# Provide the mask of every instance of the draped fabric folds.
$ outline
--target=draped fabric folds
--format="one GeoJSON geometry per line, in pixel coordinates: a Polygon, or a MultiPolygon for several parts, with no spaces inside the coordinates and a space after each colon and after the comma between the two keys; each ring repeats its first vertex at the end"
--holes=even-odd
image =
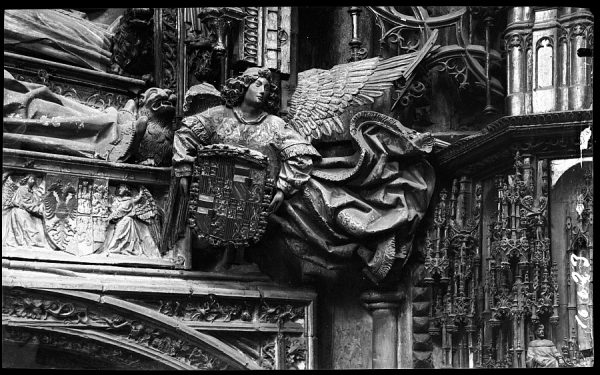
{"type": "Polygon", "coordinates": [[[56,9],[5,9],[4,14],[4,44],[5,48],[29,53],[65,63],[101,71],[107,71],[110,65],[111,51],[111,39],[113,35],[109,27],[87,20],[77,13],[56,9]]]}
{"type": "Polygon", "coordinates": [[[304,260],[328,269],[341,268],[351,258],[358,256],[366,263],[365,272],[373,281],[378,282],[385,278],[396,258],[407,259],[416,227],[425,214],[434,189],[435,175],[432,166],[422,158],[432,150],[433,139],[428,133],[420,134],[401,125],[398,121],[375,112],[359,112],[352,120],[350,127],[357,151],[353,155],[342,157],[326,157],[316,164],[311,178],[300,192],[284,203],[271,220],[279,226],[277,233],[293,254],[304,260]]]}
{"type": "Polygon", "coordinates": [[[79,103],[64,96],[51,92],[49,88],[43,85],[16,80],[12,75],[4,70],[4,91],[3,108],[4,112],[3,129],[3,143],[4,147],[70,155],[89,158],[98,158],[116,162],[124,157],[131,145],[135,132],[135,118],[132,112],[109,107],[102,111],[79,103]]]}

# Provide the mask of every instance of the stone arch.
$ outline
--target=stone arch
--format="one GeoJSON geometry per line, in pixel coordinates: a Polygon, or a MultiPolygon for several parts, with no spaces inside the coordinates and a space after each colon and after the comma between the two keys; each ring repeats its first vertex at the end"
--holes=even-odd
{"type": "Polygon", "coordinates": [[[16,315],[16,319],[3,319],[3,326],[37,328],[53,326],[54,331],[73,337],[85,330],[90,339],[112,347],[117,346],[129,353],[144,357],[156,357],[157,361],[168,368],[189,369],[261,369],[258,364],[241,351],[212,336],[199,332],[175,319],[157,312],[149,308],[112,296],[80,291],[60,289],[33,289],[11,288],[18,293],[12,295],[3,309],[5,314],[16,315]],[[49,316],[52,322],[46,321],[49,316]]]}

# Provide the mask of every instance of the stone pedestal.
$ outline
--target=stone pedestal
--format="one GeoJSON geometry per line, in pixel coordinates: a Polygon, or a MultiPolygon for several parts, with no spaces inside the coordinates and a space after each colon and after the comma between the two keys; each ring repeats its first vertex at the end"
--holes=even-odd
{"type": "Polygon", "coordinates": [[[397,291],[391,292],[368,291],[361,295],[361,299],[367,309],[371,312],[373,320],[372,345],[372,369],[391,368],[398,368],[397,350],[398,346],[398,325],[397,314],[400,303],[405,297],[403,293],[397,291]]]}

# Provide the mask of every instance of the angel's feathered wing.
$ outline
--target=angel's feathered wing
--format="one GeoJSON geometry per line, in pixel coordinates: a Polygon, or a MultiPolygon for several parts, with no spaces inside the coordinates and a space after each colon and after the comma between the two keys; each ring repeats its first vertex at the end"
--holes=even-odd
{"type": "Polygon", "coordinates": [[[185,100],[183,106],[184,115],[188,116],[203,112],[210,108],[220,105],[222,101],[221,99],[220,92],[211,84],[205,82],[200,84],[192,86],[185,94],[185,100]]]}
{"type": "Polygon", "coordinates": [[[338,65],[329,70],[315,69],[305,71],[298,74],[298,85],[290,101],[288,120],[292,127],[309,139],[317,139],[337,133],[343,133],[345,127],[340,118],[348,106],[356,106],[374,102],[375,98],[379,97],[401,77],[408,79],[418,65],[431,50],[439,32],[435,29],[421,50],[383,60],[379,57],[338,65]]]}
{"type": "Polygon", "coordinates": [[[3,174],[2,193],[2,210],[10,208],[13,197],[19,186],[12,179],[8,173],[3,174]]]}

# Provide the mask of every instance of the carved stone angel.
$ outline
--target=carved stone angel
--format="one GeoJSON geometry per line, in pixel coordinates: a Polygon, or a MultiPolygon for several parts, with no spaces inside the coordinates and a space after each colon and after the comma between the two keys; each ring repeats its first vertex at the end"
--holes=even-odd
{"type": "MultiPolygon", "coordinates": [[[[175,135],[174,173],[183,180],[191,171],[195,149],[199,144],[216,142],[252,145],[252,140],[261,138],[259,150],[278,161],[283,160],[279,173],[274,173],[279,191],[273,201],[267,234],[260,243],[250,249],[251,258],[274,278],[296,281],[294,271],[323,274],[327,271],[344,268],[353,263],[366,264],[364,271],[376,283],[385,278],[397,258],[408,259],[416,226],[424,215],[432,195],[435,178],[432,167],[422,157],[432,150],[433,140],[430,134],[421,134],[405,127],[396,120],[379,113],[361,110],[392,87],[395,80],[408,78],[432,48],[438,32],[434,32],[421,51],[384,60],[376,58],[336,66],[329,70],[313,69],[299,74],[299,83],[291,101],[288,124],[261,120],[266,117],[254,103],[264,102],[267,95],[261,79],[248,77],[248,88],[241,86],[241,104],[217,107],[183,120],[184,125],[175,135]],[[341,140],[352,144],[352,151],[344,154],[325,149],[321,155],[311,144],[341,140]],[[293,141],[293,148],[280,140],[293,141]],[[244,108],[254,109],[245,113],[244,108]]],[[[227,104],[228,92],[224,90],[223,97],[227,104]]]]}
{"type": "Polygon", "coordinates": [[[34,192],[34,188],[36,180],[34,175],[29,174],[20,180],[18,184],[13,181],[9,173],[3,173],[2,201],[2,246],[11,247],[46,247],[47,243],[44,237],[44,232],[42,222],[43,208],[43,204],[40,198],[34,192]]]}
{"type": "MultiPolygon", "coordinates": [[[[375,58],[334,66],[331,70],[313,69],[298,74],[298,87],[291,98],[288,121],[291,126],[315,144],[327,141],[350,141],[352,145],[350,152],[342,153],[323,149],[322,158],[315,163],[308,180],[299,193],[284,201],[280,209],[270,217],[270,226],[267,231],[278,235],[266,236],[263,245],[257,248],[257,260],[265,266],[272,264],[286,264],[290,270],[301,268],[303,275],[317,274],[321,275],[356,264],[366,264],[362,271],[374,282],[381,282],[387,275],[397,259],[404,263],[408,258],[416,228],[426,211],[433,192],[435,177],[432,167],[423,157],[432,150],[434,141],[429,133],[421,134],[404,126],[397,120],[376,112],[361,111],[392,87],[394,80],[410,78],[413,71],[431,50],[437,35],[435,31],[421,50],[387,59],[375,58]]],[[[276,273],[288,279],[291,272],[285,269],[274,269],[276,273]]]]}
{"type": "Polygon", "coordinates": [[[107,255],[116,254],[142,256],[153,258],[160,258],[160,253],[158,249],[160,226],[159,220],[160,216],[159,209],[147,188],[141,186],[139,192],[135,197],[128,185],[122,184],[117,187],[111,213],[108,219],[110,224],[106,236],[107,240],[103,252],[107,255]]]}

